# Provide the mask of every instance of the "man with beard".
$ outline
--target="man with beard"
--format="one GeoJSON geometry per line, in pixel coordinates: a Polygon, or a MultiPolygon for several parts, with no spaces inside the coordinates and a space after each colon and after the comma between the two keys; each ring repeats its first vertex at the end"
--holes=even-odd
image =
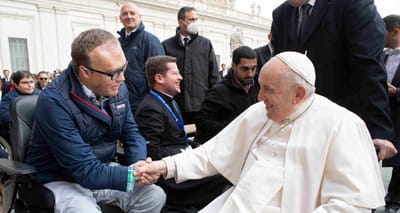
{"type": "Polygon", "coordinates": [[[218,67],[215,54],[210,40],[204,37],[199,35],[197,23],[198,21],[198,16],[195,8],[191,7],[182,7],[178,12],[177,18],[179,26],[176,30],[176,35],[162,42],[166,55],[172,56],[176,58],[179,71],[183,78],[181,85],[182,92],[176,96],[176,100],[182,112],[184,123],[194,123],[206,94],[206,91],[214,85],[218,79],[218,67]]]}
{"type": "Polygon", "coordinates": [[[202,144],[215,135],[233,120],[237,116],[257,101],[257,95],[258,89],[255,85],[254,78],[257,66],[257,53],[249,47],[245,46],[241,46],[234,50],[231,67],[227,75],[222,81],[217,83],[213,88],[208,91],[205,99],[201,107],[196,125],[196,129],[195,141],[202,144]]]}

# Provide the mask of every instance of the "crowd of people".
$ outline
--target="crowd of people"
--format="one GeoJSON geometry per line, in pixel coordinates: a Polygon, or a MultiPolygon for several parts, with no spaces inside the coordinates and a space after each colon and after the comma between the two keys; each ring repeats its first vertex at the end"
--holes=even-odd
{"type": "Polygon", "coordinates": [[[41,184],[54,194],[56,212],[100,212],[99,203],[110,203],[125,212],[204,212],[370,212],[383,205],[386,213],[397,212],[400,208],[400,156],[396,153],[400,148],[400,64],[400,16],[394,14],[381,19],[372,0],[337,1],[309,0],[288,0],[273,11],[273,21],[266,45],[255,49],[242,45],[232,50],[232,62],[227,70],[225,63],[219,73],[212,42],[207,38],[199,34],[197,10],[187,6],[178,9],[176,34],[163,41],[146,31],[139,8],[133,3],[126,3],[121,6],[119,18],[124,27],[118,32],[119,39],[103,29],[91,29],[78,34],[71,46],[71,62],[65,70],[48,84],[52,76],[47,72],[39,72],[36,77],[27,71],[3,72],[2,86],[3,96],[0,105],[0,122],[8,127],[9,117],[8,106],[12,100],[21,95],[39,95],[32,134],[25,163],[37,167],[35,182],[41,184]],[[385,165],[394,168],[386,197],[378,163],[381,159],[385,165]],[[184,124],[195,124],[197,129],[194,140],[187,138],[184,124]],[[117,150],[117,141],[123,148],[123,156],[113,163],[117,150]]]}

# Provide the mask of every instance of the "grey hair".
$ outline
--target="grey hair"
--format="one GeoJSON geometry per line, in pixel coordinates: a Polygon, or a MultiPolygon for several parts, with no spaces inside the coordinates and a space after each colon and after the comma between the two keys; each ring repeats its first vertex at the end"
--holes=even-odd
{"type": "Polygon", "coordinates": [[[292,86],[303,86],[306,90],[306,96],[304,97],[308,97],[315,93],[315,87],[308,82],[294,71],[293,70],[286,66],[286,67],[283,73],[285,79],[287,79],[291,85],[292,86]]]}

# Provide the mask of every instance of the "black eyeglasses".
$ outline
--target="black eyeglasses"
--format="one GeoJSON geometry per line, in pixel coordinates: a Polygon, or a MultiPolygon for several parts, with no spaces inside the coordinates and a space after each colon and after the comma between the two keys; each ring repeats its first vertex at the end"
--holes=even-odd
{"type": "Polygon", "coordinates": [[[81,65],[83,66],[87,68],[87,69],[100,74],[108,76],[113,80],[117,79],[120,75],[121,73],[125,72],[126,68],[127,70],[128,61],[126,61],[126,62],[123,66],[123,67],[117,69],[116,71],[108,72],[103,71],[94,69],[85,65],[81,65]]]}
{"type": "Polygon", "coordinates": [[[47,78],[40,78],[40,80],[47,80],[47,78]]]}

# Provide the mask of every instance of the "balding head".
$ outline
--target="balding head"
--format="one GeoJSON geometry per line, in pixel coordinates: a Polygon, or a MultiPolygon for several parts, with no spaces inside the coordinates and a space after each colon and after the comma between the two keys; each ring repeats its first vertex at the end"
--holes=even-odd
{"type": "Polygon", "coordinates": [[[120,15],[119,17],[122,24],[124,25],[126,32],[130,32],[137,28],[139,25],[141,21],[141,15],[138,8],[135,3],[130,2],[122,5],[120,11],[120,15]]]}

